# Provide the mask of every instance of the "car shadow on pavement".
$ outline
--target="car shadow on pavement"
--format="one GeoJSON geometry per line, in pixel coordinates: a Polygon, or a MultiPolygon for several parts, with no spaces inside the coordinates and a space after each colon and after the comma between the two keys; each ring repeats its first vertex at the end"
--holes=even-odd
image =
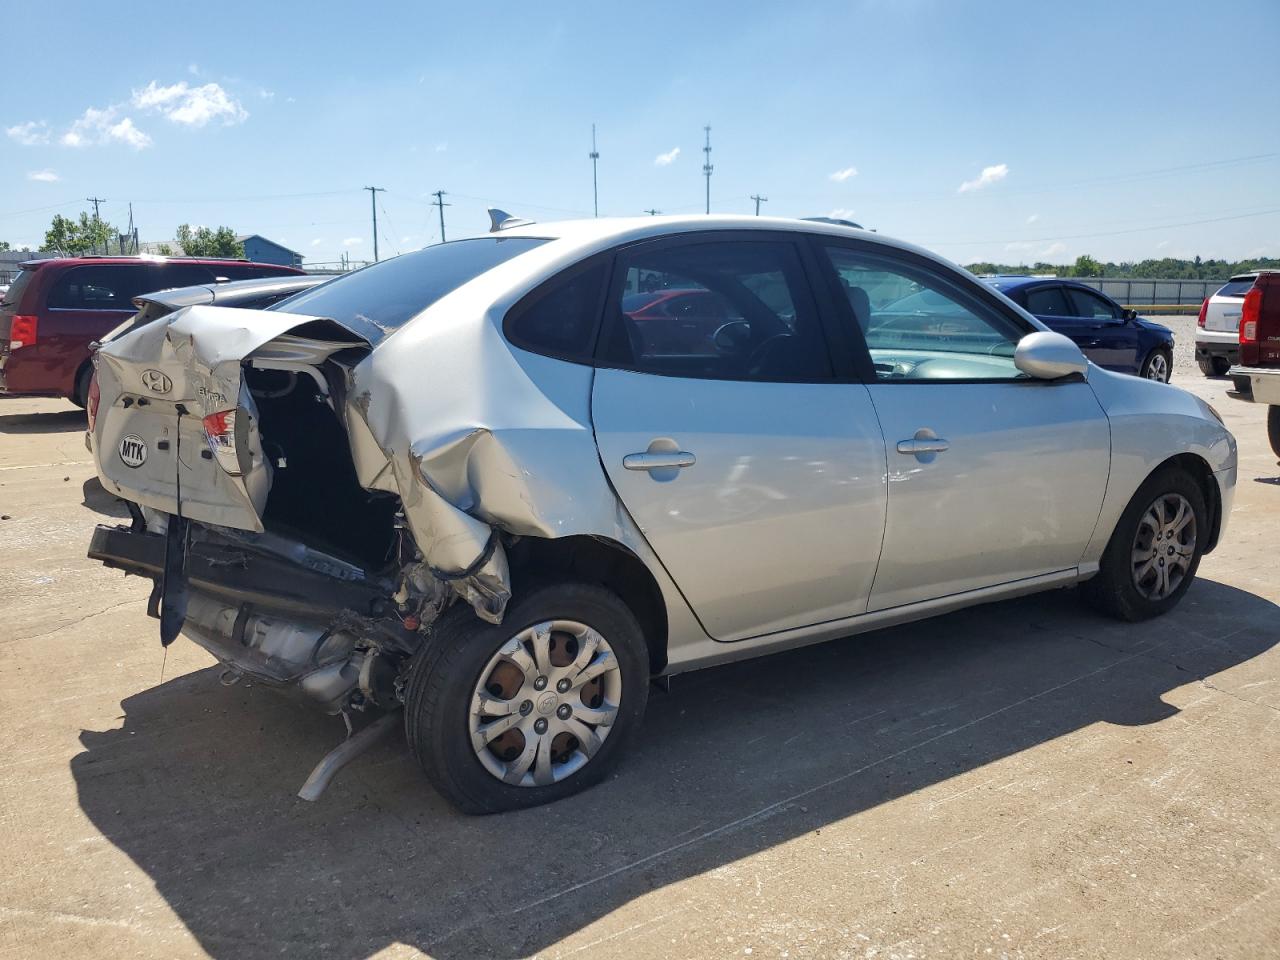
{"type": "Polygon", "coordinates": [[[46,434],[86,430],[87,423],[85,411],[81,409],[73,409],[50,412],[44,412],[13,414],[0,414],[0,433],[17,434],[46,434]]]}
{"type": "Polygon", "coordinates": [[[341,736],[342,724],[260,688],[220,688],[215,668],[184,676],[125,699],[122,728],[82,734],[83,751],[70,762],[81,806],[100,832],[139,865],[204,950],[216,957],[316,955],[367,957],[394,943],[409,944],[436,958],[521,957],[543,950],[651,890],[692,877],[1094,724],[1151,725],[1178,713],[1162,696],[1256,657],[1280,641],[1280,608],[1258,596],[1201,579],[1172,615],[1144,624],[1119,624],[1087,613],[1069,590],[970,610],[934,620],[675,678],[667,695],[655,690],[636,749],[607,783],[555,805],[512,814],[471,819],[454,812],[430,788],[399,737],[358,759],[314,805],[293,796],[312,766],[341,736]]]}
{"type": "Polygon", "coordinates": [[[130,514],[123,500],[105,490],[97,476],[92,476],[82,484],[82,504],[97,514],[103,515],[103,520],[107,517],[128,518],[130,514]]]}

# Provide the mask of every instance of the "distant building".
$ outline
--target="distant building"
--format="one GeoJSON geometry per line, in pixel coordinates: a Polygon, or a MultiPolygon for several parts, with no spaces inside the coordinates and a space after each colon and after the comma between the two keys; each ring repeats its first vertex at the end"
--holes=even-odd
{"type": "Polygon", "coordinates": [[[257,234],[237,236],[237,240],[243,244],[245,249],[245,257],[250,261],[296,267],[301,268],[303,260],[303,255],[257,234]]]}

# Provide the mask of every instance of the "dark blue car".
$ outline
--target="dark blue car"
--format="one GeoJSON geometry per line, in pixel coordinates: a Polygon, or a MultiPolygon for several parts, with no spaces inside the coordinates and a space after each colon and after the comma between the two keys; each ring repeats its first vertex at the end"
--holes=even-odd
{"type": "Polygon", "coordinates": [[[1071,338],[1093,362],[1105,368],[1168,383],[1171,374],[1174,339],[1170,328],[1137,316],[1135,311],[1125,309],[1108,297],[1082,283],[1065,279],[1018,276],[1002,276],[986,279],[989,283],[1052,329],[1071,338]]]}

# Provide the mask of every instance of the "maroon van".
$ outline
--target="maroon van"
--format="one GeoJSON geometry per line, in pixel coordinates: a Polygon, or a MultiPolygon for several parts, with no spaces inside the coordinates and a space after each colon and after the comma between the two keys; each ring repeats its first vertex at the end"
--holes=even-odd
{"type": "Polygon", "coordinates": [[[65,397],[84,407],[92,373],[89,345],[135,314],[134,297],[161,289],[303,273],[297,268],[239,260],[118,257],[50,258],[25,262],[0,304],[0,397],[16,395],[65,397]]]}

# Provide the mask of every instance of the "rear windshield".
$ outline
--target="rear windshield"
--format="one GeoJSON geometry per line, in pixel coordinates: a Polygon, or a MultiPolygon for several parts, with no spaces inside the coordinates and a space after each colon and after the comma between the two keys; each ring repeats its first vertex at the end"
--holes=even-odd
{"type": "Polygon", "coordinates": [[[18,306],[25,289],[35,274],[35,270],[20,270],[3,296],[2,306],[18,306]]]}
{"type": "Polygon", "coordinates": [[[375,341],[394,330],[452,291],[496,266],[545,243],[546,239],[519,237],[485,237],[438,244],[382,262],[341,277],[276,304],[271,309],[332,319],[375,341]]]}
{"type": "Polygon", "coordinates": [[[1243,298],[1247,292],[1251,289],[1255,281],[1253,277],[1239,279],[1233,279],[1229,281],[1217,291],[1216,296],[1235,297],[1243,298]]]}

